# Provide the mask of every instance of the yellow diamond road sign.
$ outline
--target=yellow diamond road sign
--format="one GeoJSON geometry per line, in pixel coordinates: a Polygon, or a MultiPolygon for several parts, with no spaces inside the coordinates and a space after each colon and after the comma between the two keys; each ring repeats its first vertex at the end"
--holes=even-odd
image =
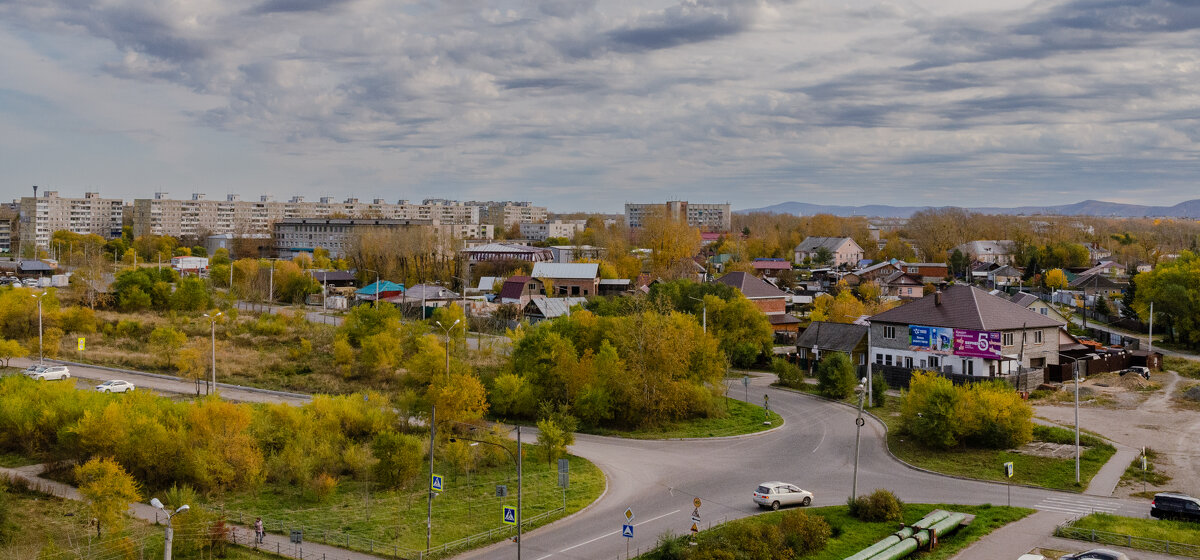
{"type": "Polygon", "coordinates": [[[633,511],[631,508],[627,508],[624,513],[624,515],[627,521],[632,521],[635,516],[633,511]]]}

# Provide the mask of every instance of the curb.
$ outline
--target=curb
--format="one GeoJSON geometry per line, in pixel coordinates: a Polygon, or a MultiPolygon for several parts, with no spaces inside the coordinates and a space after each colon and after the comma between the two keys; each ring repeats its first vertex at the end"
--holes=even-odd
{"type": "MultiPolygon", "coordinates": [[[[138,371],[92,364],[60,360],[46,359],[47,362],[65,365],[137,375],[178,382],[191,382],[191,380],[169,375],[138,371]]],[[[217,382],[216,388],[224,388],[298,399],[311,400],[313,396],[304,394],[294,393],[223,383],[217,382]]]]}

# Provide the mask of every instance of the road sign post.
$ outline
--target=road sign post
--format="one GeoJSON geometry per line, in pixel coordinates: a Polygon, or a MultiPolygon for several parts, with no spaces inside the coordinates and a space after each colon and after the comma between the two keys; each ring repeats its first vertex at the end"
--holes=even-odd
{"type": "Polygon", "coordinates": [[[696,545],[697,543],[695,537],[699,530],[700,515],[699,510],[702,504],[700,497],[694,497],[693,502],[694,508],[692,516],[692,523],[690,529],[690,536],[689,545],[696,545]]]}
{"type": "Polygon", "coordinates": [[[437,474],[433,474],[431,478],[431,487],[434,492],[440,493],[444,488],[444,480],[442,475],[437,474]]]}
{"type": "Polygon", "coordinates": [[[764,394],[763,404],[764,408],[764,425],[771,425],[769,414],[769,394],[764,394]]]}
{"type": "Polygon", "coordinates": [[[504,505],[502,511],[502,520],[504,524],[511,525],[517,525],[516,512],[516,508],[512,506],[504,505]]]}
{"type": "Polygon", "coordinates": [[[749,402],[748,394],[748,390],[749,384],[750,379],[748,375],[743,375],[742,381],[743,383],[745,394],[745,402],[749,402]]]}
{"type": "Polygon", "coordinates": [[[1007,491],[1008,497],[1008,506],[1012,507],[1011,506],[1011,478],[1013,477],[1015,469],[1014,468],[1014,463],[1010,461],[1003,464],[1004,470],[1005,475],[1009,480],[1007,491]]]}

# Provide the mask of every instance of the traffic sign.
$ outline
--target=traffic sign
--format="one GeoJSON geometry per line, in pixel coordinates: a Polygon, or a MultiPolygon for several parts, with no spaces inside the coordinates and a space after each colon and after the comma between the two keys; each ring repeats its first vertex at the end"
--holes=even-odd
{"type": "Polygon", "coordinates": [[[496,497],[504,497],[508,496],[508,490],[506,485],[496,485],[496,497]]]}
{"type": "Polygon", "coordinates": [[[630,524],[624,524],[622,528],[622,533],[623,537],[628,538],[634,538],[634,526],[630,524]]]}
{"type": "Polygon", "coordinates": [[[77,349],[81,352],[85,350],[85,337],[79,337],[78,340],[77,345],[77,349]]]}
{"type": "Polygon", "coordinates": [[[432,490],[435,492],[441,492],[444,488],[444,484],[442,475],[437,474],[433,474],[431,484],[432,490]]]}
{"type": "Polygon", "coordinates": [[[1003,463],[1005,476],[1009,478],[1013,477],[1014,473],[1014,462],[1007,462],[1003,463]]]}
{"type": "Polygon", "coordinates": [[[693,514],[695,515],[692,515],[691,519],[693,522],[694,523],[698,523],[702,520],[701,519],[698,515],[693,514]]]}
{"type": "Polygon", "coordinates": [[[698,533],[699,529],[696,523],[691,524],[690,532],[693,533],[698,533]]]}
{"type": "Polygon", "coordinates": [[[856,418],[856,424],[859,428],[865,425],[865,421],[863,418],[859,417],[860,418],[856,418]]]}
{"type": "Polygon", "coordinates": [[[631,522],[634,518],[635,516],[633,511],[631,508],[627,508],[624,513],[624,518],[625,516],[626,520],[631,522]]]}
{"type": "Polygon", "coordinates": [[[693,503],[696,508],[701,507],[701,502],[700,498],[696,497],[695,499],[694,497],[693,503]]]}
{"type": "Polygon", "coordinates": [[[517,522],[516,517],[516,507],[504,505],[503,508],[503,523],[510,525],[516,525],[517,522]]]}
{"type": "Polygon", "coordinates": [[[750,379],[748,375],[744,375],[742,379],[742,380],[744,387],[748,387],[750,379]]]}

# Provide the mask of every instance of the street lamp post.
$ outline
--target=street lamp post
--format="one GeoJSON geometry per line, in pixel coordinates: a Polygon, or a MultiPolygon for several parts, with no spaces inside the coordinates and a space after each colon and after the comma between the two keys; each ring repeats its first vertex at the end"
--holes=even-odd
{"type": "Polygon", "coordinates": [[[211,390],[215,393],[216,383],[216,373],[215,350],[215,323],[218,317],[222,316],[222,312],[217,311],[214,315],[203,314],[203,316],[210,319],[211,333],[211,390]]]}
{"type": "Polygon", "coordinates": [[[855,458],[851,500],[856,499],[857,495],[857,484],[859,460],[860,441],[861,429],[865,422],[862,417],[864,402],[866,391],[865,385],[867,378],[862,378],[859,384],[854,388],[859,397],[858,415],[856,419],[856,427],[855,458]]]}
{"type": "Polygon", "coordinates": [[[1072,368],[1072,374],[1074,389],[1074,420],[1075,442],[1075,480],[1078,485],[1081,481],[1080,470],[1080,439],[1079,416],[1079,387],[1080,383],[1078,358],[1069,356],[1056,352],[1060,358],[1067,358],[1071,360],[1072,368]]]}
{"type": "Polygon", "coordinates": [[[702,304],[702,330],[706,335],[707,329],[706,330],[707,319],[706,302],[702,298],[698,298],[691,296],[687,296],[693,300],[700,301],[702,304]]]}
{"type": "Polygon", "coordinates": [[[173,532],[172,523],[171,523],[173,516],[190,510],[189,505],[184,504],[173,512],[166,510],[160,500],[153,498],[150,503],[150,505],[161,511],[166,515],[167,521],[165,532],[164,553],[163,560],[171,560],[172,556],[173,532]]]}
{"type": "Polygon", "coordinates": [[[376,273],[375,292],[374,305],[373,305],[377,310],[378,306],[379,295],[381,286],[380,283],[380,275],[378,271],[373,269],[363,269],[364,271],[376,273]]]}
{"type": "Polygon", "coordinates": [[[450,337],[450,331],[461,321],[456,318],[455,322],[448,327],[443,326],[439,321],[435,321],[435,323],[439,328],[443,330],[446,336],[446,349],[445,353],[446,357],[446,380],[448,380],[450,365],[450,346],[451,342],[450,337]]]}
{"type": "Polygon", "coordinates": [[[42,298],[46,295],[46,291],[39,294],[31,294],[31,296],[35,298],[37,302],[38,312],[38,323],[39,345],[39,364],[44,363],[43,342],[43,326],[42,303],[42,298]]]}
{"type": "Polygon", "coordinates": [[[515,454],[505,446],[494,442],[474,439],[463,437],[451,438],[449,442],[456,442],[458,439],[491,445],[499,447],[508,453],[515,463],[517,470],[518,483],[517,500],[517,510],[516,514],[517,522],[517,560],[521,560],[522,528],[522,510],[523,486],[522,461],[518,457],[523,455],[521,445],[521,428],[518,424],[516,428],[517,453],[521,455],[515,454]]]}

